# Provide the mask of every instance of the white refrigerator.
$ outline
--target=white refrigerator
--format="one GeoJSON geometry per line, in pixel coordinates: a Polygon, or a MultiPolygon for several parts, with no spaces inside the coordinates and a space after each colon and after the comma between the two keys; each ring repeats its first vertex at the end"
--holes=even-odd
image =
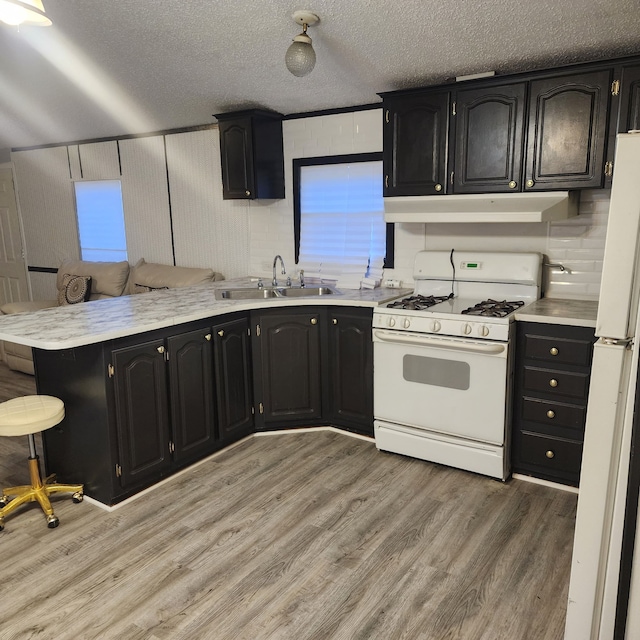
{"type": "Polygon", "coordinates": [[[617,142],[596,332],[588,405],[565,634],[565,640],[640,640],[640,530],[638,526],[638,488],[640,478],[640,423],[637,387],[640,329],[638,308],[640,301],[640,133],[619,134],[617,142]]]}

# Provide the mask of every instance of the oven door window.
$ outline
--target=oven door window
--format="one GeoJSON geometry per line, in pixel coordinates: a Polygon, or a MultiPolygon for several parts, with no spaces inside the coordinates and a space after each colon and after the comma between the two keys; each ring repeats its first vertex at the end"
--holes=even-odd
{"type": "Polygon", "coordinates": [[[403,362],[403,376],[406,381],[411,382],[460,390],[468,390],[470,386],[470,366],[468,362],[431,357],[411,355],[404,355],[403,362]]]}

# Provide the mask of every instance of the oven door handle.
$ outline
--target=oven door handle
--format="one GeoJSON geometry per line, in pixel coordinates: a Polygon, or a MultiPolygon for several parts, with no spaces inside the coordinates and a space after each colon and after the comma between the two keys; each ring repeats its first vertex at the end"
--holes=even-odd
{"type": "Polygon", "coordinates": [[[373,335],[381,341],[402,344],[409,344],[418,346],[433,347],[458,351],[463,352],[480,353],[490,355],[497,355],[502,353],[507,349],[507,344],[498,344],[494,343],[482,344],[471,343],[463,341],[448,341],[420,336],[415,334],[407,335],[397,332],[392,332],[381,330],[376,330],[373,335]]]}

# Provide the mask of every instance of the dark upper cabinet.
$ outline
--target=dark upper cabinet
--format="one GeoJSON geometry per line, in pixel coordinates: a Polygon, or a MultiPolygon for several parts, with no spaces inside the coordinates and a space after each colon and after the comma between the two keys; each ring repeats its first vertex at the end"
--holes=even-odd
{"type": "Polygon", "coordinates": [[[384,125],[383,162],[385,178],[384,189],[384,196],[415,195],[438,195],[446,192],[446,168],[447,140],[449,121],[449,91],[398,97],[384,96],[384,125]]]}
{"type": "Polygon", "coordinates": [[[112,354],[114,371],[116,426],[118,439],[122,486],[136,484],[157,476],[170,467],[172,463],[169,446],[170,434],[166,370],[164,356],[164,340],[156,340],[146,343],[114,350],[112,354]]]}
{"type": "Polygon", "coordinates": [[[626,132],[630,130],[640,130],[640,65],[625,67],[622,70],[620,85],[620,110],[618,124],[618,132],[626,132]]]}
{"type": "Polygon", "coordinates": [[[271,429],[289,425],[313,424],[322,419],[321,345],[322,309],[303,308],[299,310],[286,309],[260,312],[252,315],[253,334],[254,380],[258,410],[255,421],[258,428],[271,429]]]}
{"type": "Polygon", "coordinates": [[[331,407],[330,416],[334,423],[364,435],[373,436],[373,362],[372,327],[372,309],[367,309],[334,307],[329,309],[328,343],[329,347],[331,407]]]}
{"type": "Polygon", "coordinates": [[[250,110],[234,113],[216,114],[219,125],[222,178],[224,199],[284,199],[284,163],[282,133],[282,115],[274,112],[262,110],[250,110]]]}
{"type": "Polygon", "coordinates": [[[606,70],[534,80],[530,84],[528,141],[526,154],[525,191],[602,187],[604,180],[604,165],[607,135],[608,110],[612,70],[606,70]]]}
{"type": "Polygon", "coordinates": [[[450,170],[454,177],[452,190],[456,193],[500,192],[517,191],[521,189],[521,183],[526,103],[526,83],[458,91],[455,98],[455,129],[453,149],[453,165],[450,170]]]}
{"type": "Polygon", "coordinates": [[[253,413],[253,395],[251,373],[251,355],[248,318],[245,317],[213,325],[214,365],[215,369],[218,427],[220,439],[225,445],[252,433],[254,424],[253,413]]]}
{"type": "Polygon", "coordinates": [[[167,347],[169,355],[169,380],[174,459],[179,462],[199,457],[215,448],[216,442],[213,390],[211,333],[206,330],[197,330],[167,338],[167,347]]]}

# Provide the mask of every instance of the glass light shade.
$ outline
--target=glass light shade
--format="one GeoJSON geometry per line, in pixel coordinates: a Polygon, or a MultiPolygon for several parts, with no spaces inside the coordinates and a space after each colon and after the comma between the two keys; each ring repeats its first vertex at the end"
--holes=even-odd
{"type": "Polygon", "coordinates": [[[298,41],[294,41],[289,47],[285,56],[285,62],[288,69],[294,76],[302,77],[310,73],[314,68],[316,61],[316,55],[311,43],[302,42],[298,41]]]}
{"type": "Polygon", "coordinates": [[[43,26],[49,26],[53,23],[45,14],[44,6],[41,0],[0,0],[0,21],[16,26],[24,24],[28,25],[43,26]]]}

